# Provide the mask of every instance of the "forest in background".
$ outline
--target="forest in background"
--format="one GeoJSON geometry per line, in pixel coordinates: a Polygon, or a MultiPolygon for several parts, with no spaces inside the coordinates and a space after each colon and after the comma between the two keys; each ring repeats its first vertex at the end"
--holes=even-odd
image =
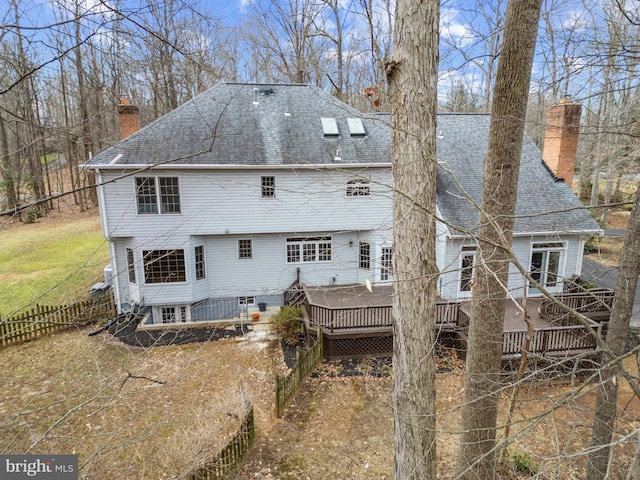
{"type": "MultiPolygon", "coordinates": [[[[6,216],[18,213],[27,218],[46,212],[55,197],[72,190],[74,203],[82,209],[97,202],[92,178],[79,167],[94,154],[119,141],[117,107],[123,97],[140,108],[143,126],[221,81],[266,83],[277,82],[314,84],[362,111],[390,111],[385,67],[391,55],[395,9],[394,0],[268,0],[207,2],[195,0],[9,0],[0,22],[0,211],[6,216]],[[65,184],[60,169],[67,171],[71,184],[65,184]]],[[[543,4],[529,99],[527,132],[541,146],[546,108],[567,96],[583,105],[583,114],[577,177],[582,199],[593,206],[626,200],[620,194],[621,179],[640,172],[638,157],[639,86],[637,71],[640,54],[640,14],[637,3],[626,0],[546,0],[543,4]],[[596,189],[604,182],[603,194],[596,189]]],[[[492,2],[448,0],[441,3],[438,99],[440,111],[489,112],[503,32],[506,0],[492,2]]],[[[600,220],[606,223],[606,208],[600,220]]]]}

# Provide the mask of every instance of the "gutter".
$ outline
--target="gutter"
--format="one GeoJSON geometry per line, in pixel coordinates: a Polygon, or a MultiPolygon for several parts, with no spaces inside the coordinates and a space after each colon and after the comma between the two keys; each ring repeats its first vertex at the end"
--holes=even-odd
{"type": "Polygon", "coordinates": [[[391,168],[391,163],[354,163],[306,164],[294,164],[262,165],[230,164],[226,165],[214,164],[175,164],[171,163],[147,164],[114,164],[115,157],[109,164],[83,164],[79,166],[84,169],[97,170],[139,170],[141,171],[154,169],[177,170],[284,170],[307,169],[328,169],[381,168],[387,169],[391,168]]]}

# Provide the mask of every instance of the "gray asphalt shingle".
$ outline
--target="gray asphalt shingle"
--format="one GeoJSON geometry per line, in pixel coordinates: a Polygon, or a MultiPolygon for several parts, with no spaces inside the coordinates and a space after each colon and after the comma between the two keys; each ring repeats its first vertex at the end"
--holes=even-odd
{"type": "MultiPolygon", "coordinates": [[[[119,166],[176,164],[195,165],[247,165],[252,166],[309,164],[313,165],[377,163],[391,164],[391,139],[387,115],[369,115],[359,112],[317,88],[307,85],[265,85],[220,83],[122,141],[95,156],[89,164],[92,168],[110,164],[119,166]],[[349,117],[362,117],[367,136],[351,137],[347,124],[349,117]],[[324,137],[320,117],[337,118],[339,137],[324,137]]],[[[480,211],[472,204],[481,202],[483,161],[487,148],[490,116],[483,114],[439,114],[437,150],[440,165],[437,180],[437,202],[443,217],[449,224],[457,226],[452,233],[477,230],[480,211]]],[[[526,137],[523,148],[516,214],[515,233],[579,231],[598,231],[597,224],[564,182],[555,180],[542,163],[540,151],[530,138],[526,137]]]]}

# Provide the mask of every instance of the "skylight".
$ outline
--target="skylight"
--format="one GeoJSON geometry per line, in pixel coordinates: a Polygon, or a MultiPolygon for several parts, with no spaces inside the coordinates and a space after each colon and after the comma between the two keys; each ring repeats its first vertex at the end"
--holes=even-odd
{"type": "Polygon", "coordinates": [[[321,117],[322,128],[324,136],[338,136],[339,132],[337,122],[335,118],[321,117]]]}
{"type": "Polygon", "coordinates": [[[347,118],[347,123],[351,136],[362,136],[366,135],[366,131],[361,118],[347,118]]]}

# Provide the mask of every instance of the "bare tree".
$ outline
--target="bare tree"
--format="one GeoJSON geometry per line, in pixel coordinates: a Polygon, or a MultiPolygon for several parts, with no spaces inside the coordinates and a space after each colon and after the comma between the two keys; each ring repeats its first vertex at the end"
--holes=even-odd
{"type": "Polygon", "coordinates": [[[392,107],[391,121],[393,174],[395,191],[393,204],[395,293],[393,303],[394,327],[394,384],[393,391],[395,476],[399,479],[419,479],[436,478],[435,399],[435,359],[436,285],[438,274],[435,258],[435,225],[436,129],[439,1],[400,0],[397,5],[397,15],[394,50],[387,71],[392,107]]]}
{"type": "Polygon", "coordinates": [[[467,363],[462,421],[462,433],[457,470],[461,479],[495,479],[495,440],[502,351],[502,340],[507,282],[510,257],[509,252],[513,227],[526,107],[541,4],[541,0],[510,0],[507,10],[503,45],[497,72],[496,83],[492,104],[488,151],[485,160],[481,223],[478,240],[478,265],[475,289],[473,293],[467,352],[467,363]]]}
{"type": "Polygon", "coordinates": [[[616,419],[617,396],[620,373],[620,359],[624,352],[629,329],[629,322],[631,318],[640,268],[640,196],[637,192],[623,247],[620,262],[615,296],[607,329],[606,344],[608,348],[602,355],[596,410],[592,435],[587,474],[587,480],[603,479],[607,477],[612,445],[611,445],[616,419]]]}
{"type": "Polygon", "coordinates": [[[281,2],[273,0],[261,0],[251,4],[250,34],[251,46],[257,61],[265,65],[266,78],[254,79],[258,81],[285,81],[297,83],[313,83],[321,87],[325,79],[316,73],[327,71],[319,65],[323,62],[321,43],[322,36],[316,27],[323,5],[309,0],[288,0],[281,2]]]}

